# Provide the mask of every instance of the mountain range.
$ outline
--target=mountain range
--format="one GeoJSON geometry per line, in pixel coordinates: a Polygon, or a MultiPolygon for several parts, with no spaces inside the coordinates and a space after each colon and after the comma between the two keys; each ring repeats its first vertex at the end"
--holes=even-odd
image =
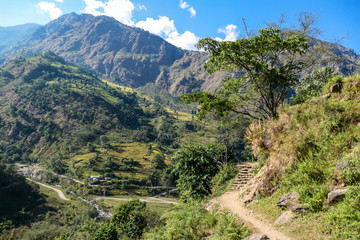
{"type": "MultiPolygon", "coordinates": [[[[35,54],[50,51],[62,57],[67,61],[84,67],[92,71],[102,78],[106,78],[113,82],[135,88],[153,84],[175,96],[190,92],[201,91],[213,92],[218,89],[223,79],[229,75],[219,71],[210,75],[202,68],[207,58],[207,54],[203,52],[183,50],[167,42],[160,37],[139,28],[135,28],[125,25],[110,17],[71,13],[63,16],[43,26],[38,27],[31,35],[26,38],[26,33],[23,40],[14,44],[0,53],[0,59],[5,62],[20,56],[31,56],[35,54]]],[[[334,45],[334,53],[342,58],[340,62],[331,65],[339,72],[347,75],[356,71],[358,65],[359,57],[355,52],[339,45],[334,45]]],[[[322,66],[313,66],[317,68],[322,66]]]]}
{"type": "Polygon", "coordinates": [[[21,56],[32,56],[33,54],[51,51],[62,57],[67,61],[89,68],[103,78],[109,79],[114,82],[133,87],[138,87],[153,83],[160,88],[169,92],[174,95],[178,95],[198,90],[211,91],[219,86],[222,74],[209,75],[202,67],[207,58],[207,54],[201,52],[189,51],[178,48],[167,42],[160,37],[138,28],[129,27],[107,16],[94,16],[87,14],[80,15],[73,13],[61,17],[38,29],[28,38],[24,41],[19,42],[3,52],[7,59],[11,59],[21,56]]]}

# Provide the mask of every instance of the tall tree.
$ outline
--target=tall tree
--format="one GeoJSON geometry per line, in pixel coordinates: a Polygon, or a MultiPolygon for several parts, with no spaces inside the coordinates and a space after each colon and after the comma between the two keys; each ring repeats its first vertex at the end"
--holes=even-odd
{"type": "Polygon", "coordinates": [[[195,102],[199,102],[200,106],[199,113],[200,117],[211,111],[215,110],[217,114],[221,115],[229,111],[235,112],[255,118],[262,118],[267,117],[274,118],[278,118],[278,108],[283,102],[290,89],[295,86],[298,80],[296,75],[302,68],[307,66],[307,62],[300,56],[305,55],[306,51],[310,46],[307,41],[307,37],[302,34],[292,34],[286,37],[279,28],[268,27],[258,31],[258,34],[250,38],[245,38],[234,41],[217,41],[211,38],[206,38],[199,41],[197,47],[209,53],[209,59],[205,64],[205,68],[210,74],[222,70],[237,72],[241,71],[243,75],[239,77],[225,79],[220,90],[214,94],[206,93],[196,93],[183,95],[182,100],[186,103],[195,102]]]}

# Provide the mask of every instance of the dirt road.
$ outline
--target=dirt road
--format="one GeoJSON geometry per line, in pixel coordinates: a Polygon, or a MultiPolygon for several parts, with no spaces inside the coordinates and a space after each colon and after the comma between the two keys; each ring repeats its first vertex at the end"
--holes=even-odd
{"type": "Polygon", "coordinates": [[[245,222],[252,225],[258,232],[266,235],[272,240],[293,240],[290,238],[281,232],[276,229],[274,225],[268,222],[261,218],[261,216],[254,213],[245,207],[238,197],[238,191],[229,191],[220,197],[212,200],[212,204],[218,204],[227,210],[235,214],[239,217],[245,222]]]}
{"type": "Polygon", "coordinates": [[[29,178],[26,178],[27,180],[35,183],[42,186],[53,190],[56,191],[56,192],[60,198],[64,200],[69,201],[70,199],[66,197],[62,191],[60,190],[45,184],[35,181],[29,178]]]}

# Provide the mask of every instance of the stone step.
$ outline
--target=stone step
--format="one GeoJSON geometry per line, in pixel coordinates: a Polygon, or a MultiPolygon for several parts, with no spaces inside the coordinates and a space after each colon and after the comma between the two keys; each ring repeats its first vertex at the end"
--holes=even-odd
{"type": "Polygon", "coordinates": [[[234,181],[232,188],[234,190],[238,190],[245,186],[249,181],[253,178],[255,169],[256,169],[256,165],[253,163],[243,163],[236,166],[236,167],[238,174],[235,180],[234,181]]]}

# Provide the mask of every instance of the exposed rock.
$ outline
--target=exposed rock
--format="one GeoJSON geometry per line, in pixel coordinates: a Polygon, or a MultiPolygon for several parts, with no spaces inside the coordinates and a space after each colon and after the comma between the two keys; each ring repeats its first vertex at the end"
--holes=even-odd
{"type": "Polygon", "coordinates": [[[279,225],[280,225],[290,222],[294,217],[294,213],[290,211],[287,211],[285,212],[280,216],[278,218],[275,222],[274,224],[279,225]]]}
{"type": "Polygon", "coordinates": [[[271,140],[267,138],[267,140],[266,138],[263,142],[263,146],[266,148],[271,148],[269,147],[273,146],[273,144],[271,140]]]}
{"type": "Polygon", "coordinates": [[[304,213],[307,211],[301,206],[303,205],[297,202],[291,202],[287,204],[288,209],[293,212],[300,213],[304,213]]]}
{"type": "Polygon", "coordinates": [[[299,196],[300,195],[296,192],[291,192],[287,194],[280,198],[278,202],[277,200],[277,206],[281,206],[288,207],[289,202],[294,201],[296,201],[299,196]]]}
{"type": "Polygon", "coordinates": [[[341,87],[340,83],[335,83],[331,85],[329,90],[331,94],[332,93],[337,93],[341,91],[341,87]]]}
{"type": "Polygon", "coordinates": [[[331,180],[329,186],[329,190],[332,191],[338,189],[344,188],[346,185],[345,181],[341,176],[341,171],[344,169],[349,167],[349,163],[345,161],[339,164],[338,164],[334,170],[334,172],[331,180]]]}
{"type": "Polygon", "coordinates": [[[242,201],[246,204],[248,204],[254,200],[258,192],[259,185],[255,185],[255,187],[254,185],[250,192],[245,195],[242,199],[242,201]]]}
{"type": "Polygon", "coordinates": [[[271,182],[266,182],[261,184],[260,183],[258,190],[260,195],[264,197],[268,197],[269,196],[275,191],[277,187],[272,184],[271,182]]]}
{"type": "Polygon", "coordinates": [[[338,189],[330,192],[327,197],[327,202],[330,203],[336,201],[338,201],[344,197],[347,190],[346,188],[341,188],[343,189],[338,189]]]}
{"type": "Polygon", "coordinates": [[[242,240],[267,240],[271,239],[264,234],[254,234],[250,236],[242,240]]]}
{"type": "Polygon", "coordinates": [[[329,99],[331,96],[331,94],[329,93],[326,94],[321,97],[324,99],[329,99]]]}

